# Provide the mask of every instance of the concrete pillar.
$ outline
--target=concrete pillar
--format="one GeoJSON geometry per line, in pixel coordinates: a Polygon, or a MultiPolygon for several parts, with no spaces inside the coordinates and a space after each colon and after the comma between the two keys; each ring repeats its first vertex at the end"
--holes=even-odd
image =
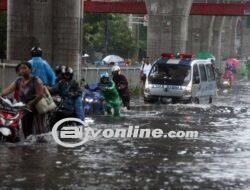
{"type": "Polygon", "coordinates": [[[209,51],[207,52],[211,52],[213,43],[213,29],[215,21],[215,18],[217,17],[213,16],[212,17],[208,30],[208,43],[203,45],[203,48],[207,50],[209,51]]]}
{"type": "Polygon", "coordinates": [[[239,52],[241,57],[250,57],[250,28],[248,28],[246,23],[247,21],[247,19],[245,18],[243,18],[241,28],[242,32],[241,37],[241,45],[240,52],[239,52]]]}
{"type": "Polygon", "coordinates": [[[82,4],[82,0],[8,0],[8,16],[7,39],[7,58],[10,60],[27,60],[30,56],[29,50],[35,45],[39,45],[43,50],[44,58],[50,63],[54,65],[69,65],[76,68],[80,60],[81,40],[81,26],[82,4]]]}
{"type": "Polygon", "coordinates": [[[69,65],[77,68],[77,64],[80,60],[80,55],[79,57],[81,42],[81,33],[80,35],[81,29],[81,18],[80,20],[82,10],[81,5],[81,0],[53,0],[53,55],[52,59],[54,65],[69,65]]]}
{"type": "Polygon", "coordinates": [[[224,27],[222,31],[222,48],[221,52],[222,58],[223,60],[231,56],[235,57],[235,47],[236,29],[236,25],[237,17],[229,17],[229,16],[225,18],[225,22],[224,27]]]}
{"type": "Polygon", "coordinates": [[[9,0],[8,2],[8,6],[7,11],[8,9],[7,18],[7,59],[11,59],[15,60],[20,59],[25,59],[29,56],[28,51],[30,47],[30,23],[29,25],[30,19],[30,13],[31,1],[29,0],[18,0],[20,1],[13,0],[9,0]]]}
{"type": "Polygon", "coordinates": [[[237,25],[239,17],[233,17],[232,20],[232,29],[231,38],[231,42],[230,55],[237,57],[235,56],[237,56],[236,45],[237,29],[237,25]]]}
{"type": "Polygon", "coordinates": [[[52,43],[52,20],[53,22],[52,13],[52,4],[53,0],[39,1],[34,1],[34,0],[30,2],[32,2],[31,11],[31,17],[30,24],[32,28],[31,34],[31,46],[35,46],[36,45],[41,47],[43,51],[43,57],[50,63],[52,63],[52,43]]]}
{"type": "Polygon", "coordinates": [[[8,0],[7,33],[7,59],[12,60],[25,60],[29,59],[30,55],[30,51],[31,47],[35,45],[39,45],[44,51],[44,57],[49,61],[51,61],[51,42],[52,38],[51,34],[52,24],[52,8],[51,4],[52,0],[43,1],[25,0],[8,0]]]}
{"type": "Polygon", "coordinates": [[[212,44],[210,52],[212,52],[216,59],[216,67],[217,67],[221,70],[223,69],[222,62],[222,58],[221,53],[222,45],[221,40],[222,42],[222,32],[224,25],[225,21],[225,17],[223,16],[218,16],[216,17],[215,18],[213,28],[213,37],[212,44]]]}
{"type": "Polygon", "coordinates": [[[148,31],[148,55],[150,59],[154,59],[159,56],[162,52],[185,52],[186,48],[188,29],[188,18],[192,4],[192,0],[145,0],[149,16],[148,31]]]}
{"type": "Polygon", "coordinates": [[[190,16],[189,17],[189,31],[188,35],[187,52],[194,54],[204,51],[209,51],[209,44],[211,44],[211,34],[210,29],[211,29],[213,25],[214,17],[212,16],[206,16],[192,15],[190,16]]]}

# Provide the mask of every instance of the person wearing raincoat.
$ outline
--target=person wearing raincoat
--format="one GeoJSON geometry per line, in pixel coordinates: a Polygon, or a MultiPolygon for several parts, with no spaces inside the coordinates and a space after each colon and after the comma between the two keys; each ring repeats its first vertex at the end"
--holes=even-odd
{"type": "Polygon", "coordinates": [[[226,69],[221,78],[222,82],[224,80],[229,80],[229,85],[232,86],[234,84],[235,80],[234,75],[232,71],[232,70],[226,68],[226,69]]]}
{"type": "Polygon", "coordinates": [[[121,101],[117,90],[115,84],[110,78],[108,73],[106,72],[104,72],[100,74],[100,81],[98,84],[98,88],[102,91],[104,98],[104,106],[108,114],[111,115],[112,111],[111,112],[112,108],[114,111],[113,116],[115,117],[119,117],[120,115],[120,111],[121,101]]]}
{"type": "Polygon", "coordinates": [[[234,65],[227,63],[226,64],[226,68],[224,69],[229,70],[233,73],[236,74],[236,69],[234,65]]]}
{"type": "Polygon", "coordinates": [[[113,66],[111,70],[112,72],[113,77],[113,81],[114,81],[118,92],[122,100],[123,105],[128,109],[126,110],[130,110],[130,95],[128,85],[129,85],[128,82],[127,77],[126,79],[125,75],[121,74],[121,70],[119,66],[113,66]]]}
{"type": "Polygon", "coordinates": [[[55,85],[56,79],[56,78],[55,74],[53,70],[47,62],[47,61],[42,58],[42,49],[39,47],[34,47],[31,50],[31,54],[32,58],[33,59],[29,60],[30,65],[31,63],[32,69],[32,75],[40,78],[45,86],[50,86],[50,87],[55,85]]]}
{"type": "MultiPolygon", "coordinates": [[[[63,79],[58,82],[54,87],[49,90],[52,94],[57,94],[63,99],[61,107],[61,109],[65,111],[66,115],[72,115],[77,118],[83,120],[84,120],[84,114],[82,101],[81,96],[82,98],[82,91],[78,83],[78,82],[73,79],[73,70],[71,67],[67,67],[63,69],[62,68],[63,79]]],[[[63,116],[64,118],[64,114],[58,114],[56,121],[62,119],[63,116]]]]}

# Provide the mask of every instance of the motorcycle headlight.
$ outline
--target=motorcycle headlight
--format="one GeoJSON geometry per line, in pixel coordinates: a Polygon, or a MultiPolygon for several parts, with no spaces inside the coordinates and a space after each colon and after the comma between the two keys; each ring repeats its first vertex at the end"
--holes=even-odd
{"type": "Polygon", "coordinates": [[[85,102],[92,103],[94,101],[93,98],[85,98],[85,102]]]}
{"type": "Polygon", "coordinates": [[[229,86],[229,81],[223,81],[223,85],[227,86],[228,84],[229,86]]]}

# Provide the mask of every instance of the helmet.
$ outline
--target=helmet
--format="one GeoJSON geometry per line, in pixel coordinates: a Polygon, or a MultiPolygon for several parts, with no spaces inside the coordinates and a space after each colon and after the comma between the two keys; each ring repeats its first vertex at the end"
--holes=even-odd
{"type": "Polygon", "coordinates": [[[63,73],[63,69],[65,73],[65,70],[66,66],[56,66],[55,70],[56,74],[63,73]]]}
{"type": "Polygon", "coordinates": [[[119,66],[113,66],[111,69],[112,72],[116,72],[121,70],[119,66]]]}
{"type": "Polygon", "coordinates": [[[70,67],[66,67],[62,69],[62,73],[65,75],[70,77],[71,79],[73,76],[73,69],[70,67]]]}
{"type": "Polygon", "coordinates": [[[70,67],[66,67],[65,72],[65,74],[72,74],[73,76],[73,69],[70,67]]]}
{"type": "Polygon", "coordinates": [[[109,76],[108,72],[103,72],[100,74],[100,78],[109,78],[109,76]]]}
{"type": "Polygon", "coordinates": [[[42,49],[39,47],[32,47],[30,51],[31,52],[31,56],[34,57],[41,57],[42,55],[42,49]]]}

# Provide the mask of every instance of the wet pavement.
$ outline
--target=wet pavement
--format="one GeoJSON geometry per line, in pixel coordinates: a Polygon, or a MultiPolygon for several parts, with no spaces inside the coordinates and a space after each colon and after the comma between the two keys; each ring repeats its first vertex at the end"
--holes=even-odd
{"type": "Polygon", "coordinates": [[[87,142],[84,146],[72,149],[60,147],[51,139],[47,144],[25,143],[0,145],[1,154],[0,159],[0,173],[1,189],[86,189],[90,190],[137,189],[237,189],[250,189],[250,87],[250,82],[240,82],[232,90],[221,92],[212,105],[177,104],[173,105],[146,105],[140,100],[135,99],[132,111],[124,111],[121,120],[112,121],[105,117],[95,119],[91,127],[98,129],[113,128],[126,128],[131,125],[138,125],[142,128],[162,128],[164,132],[182,130],[197,130],[200,136],[196,139],[168,139],[164,138],[156,139],[110,139],[100,138],[87,142]]]}

